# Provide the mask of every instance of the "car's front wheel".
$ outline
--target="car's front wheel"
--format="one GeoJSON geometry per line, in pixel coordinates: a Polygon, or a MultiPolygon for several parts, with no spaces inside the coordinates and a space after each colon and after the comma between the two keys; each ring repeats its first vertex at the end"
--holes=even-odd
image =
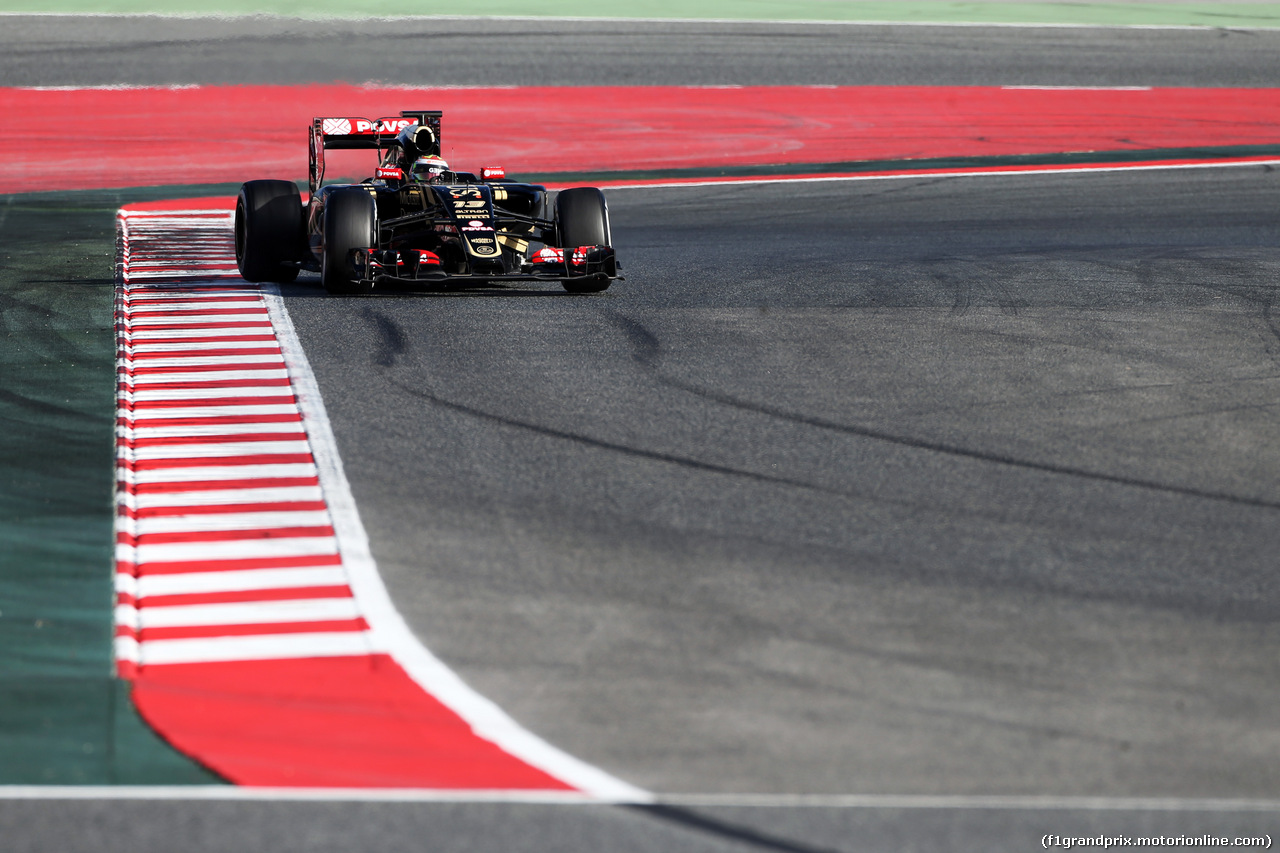
{"type": "MultiPolygon", "coordinates": [[[[580,187],[563,190],[558,194],[555,201],[555,218],[560,247],[568,251],[584,246],[611,246],[611,237],[607,206],[603,193],[596,187],[580,187]]],[[[599,292],[608,288],[611,282],[607,275],[597,274],[563,281],[563,286],[567,291],[576,293],[599,292]]]]}
{"type": "Polygon", "coordinates": [[[238,269],[244,279],[251,282],[289,282],[295,280],[299,270],[297,262],[305,245],[302,207],[298,188],[292,182],[276,180],[257,180],[242,184],[235,212],[235,250],[238,269]]]}
{"type": "Polygon", "coordinates": [[[375,248],[377,235],[376,207],[373,197],[363,188],[351,187],[334,190],[325,200],[323,228],[323,243],[321,276],[322,284],[329,293],[351,293],[360,291],[358,276],[351,263],[351,250],[375,248]]]}

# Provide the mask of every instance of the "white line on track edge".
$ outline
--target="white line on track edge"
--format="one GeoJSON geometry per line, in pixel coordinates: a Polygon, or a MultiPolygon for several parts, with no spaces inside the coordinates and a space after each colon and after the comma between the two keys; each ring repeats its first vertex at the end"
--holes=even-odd
{"type": "Polygon", "coordinates": [[[336,442],[318,386],[277,286],[263,285],[262,292],[291,376],[323,491],[328,502],[338,545],[353,593],[372,631],[375,647],[384,648],[421,687],[464,719],[480,737],[491,741],[510,754],[597,799],[611,801],[648,802],[652,795],[572,756],[526,730],[490,700],[476,692],[418,641],[393,605],[379,574],[338,452],[336,442]]]}
{"type": "Polygon", "coordinates": [[[1106,166],[1064,167],[994,170],[962,170],[943,172],[930,171],[800,177],[784,175],[773,177],[706,180],[697,179],[657,183],[611,184],[604,180],[599,183],[601,190],[661,189],[687,187],[705,188],[718,186],[757,185],[780,183],[803,183],[952,178],[1005,177],[1029,175],[1065,175],[1136,171],[1181,170],[1280,165],[1280,158],[1272,159],[1224,162],[1106,166]]]}

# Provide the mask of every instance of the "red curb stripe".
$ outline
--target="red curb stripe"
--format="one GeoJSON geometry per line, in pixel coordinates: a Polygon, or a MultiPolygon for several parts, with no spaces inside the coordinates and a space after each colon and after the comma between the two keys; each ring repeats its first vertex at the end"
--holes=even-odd
{"type": "Polygon", "coordinates": [[[168,350],[158,350],[134,351],[125,357],[135,362],[147,360],[189,358],[194,359],[233,356],[272,355],[281,355],[280,347],[247,347],[243,348],[235,348],[168,350]]]}
{"type": "Polygon", "coordinates": [[[469,726],[413,682],[390,656],[379,654],[356,657],[155,666],[134,684],[134,700],[148,719],[166,719],[165,734],[171,742],[181,744],[217,773],[239,784],[293,787],[363,787],[485,789],[493,788],[571,790],[565,783],[512,758],[496,746],[474,736],[469,726]]]}
{"type": "Polygon", "coordinates": [[[117,426],[124,426],[136,429],[172,426],[204,426],[301,422],[301,414],[248,414],[244,415],[231,415],[167,418],[118,418],[116,422],[117,426]]]}
{"type": "Polygon", "coordinates": [[[175,314],[173,310],[146,310],[142,311],[130,310],[130,322],[136,324],[138,320],[159,317],[176,317],[196,319],[204,317],[242,316],[249,315],[267,317],[265,308],[255,307],[253,308],[232,308],[199,310],[191,309],[190,313],[184,312],[175,314]]]}
{"type": "Polygon", "coordinates": [[[233,407],[246,406],[285,406],[296,405],[296,398],[291,394],[286,396],[242,397],[222,397],[165,399],[127,402],[121,407],[128,411],[140,412],[150,409],[233,407]]]}
{"type": "Polygon", "coordinates": [[[278,361],[247,363],[232,363],[209,365],[193,364],[189,365],[122,367],[117,368],[117,375],[122,374],[137,376],[162,376],[167,374],[188,373],[206,373],[215,374],[220,372],[243,371],[279,370],[287,368],[282,360],[278,361]]]}
{"type": "Polygon", "coordinates": [[[357,632],[370,630],[365,618],[309,622],[296,622],[214,626],[194,626],[155,628],[145,628],[135,635],[140,641],[174,639],[188,639],[233,636],[269,635],[320,632],[357,632]]]}
{"type": "Polygon", "coordinates": [[[276,343],[274,336],[253,334],[247,335],[213,335],[190,337],[152,337],[148,336],[140,339],[136,333],[131,336],[126,336],[126,343],[167,344],[193,343],[260,342],[276,343]]]}
{"type": "Polygon", "coordinates": [[[318,477],[272,477],[219,480],[187,481],[152,483],[137,483],[130,488],[135,495],[150,495],[170,493],[184,493],[204,491],[227,491],[239,489],[280,488],[319,486],[318,477]]]}
{"type": "Polygon", "coordinates": [[[249,541],[270,539],[315,538],[333,537],[335,534],[332,525],[302,527],[280,527],[240,530],[197,530],[182,532],[148,533],[138,535],[122,532],[117,534],[117,543],[140,546],[198,542],[249,541]]]}
{"type": "MultiPolygon", "coordinates": [[[[153,575],[184,574],[202,572],[229,572],[258,569],[324,567],[324,566],[341,566],[341,556],[336,554],[277,557],[238,558],[219,560],[167,561],[154,561],[146,563],[146,574],[153,575]]],[[[136,566],[128,561],[119,561],[118,565],[128,574],[137,574],[136,566]]]]}
{"type": "Polygon", "coordinates": [[[296,501],[294,502],[260,503],[240,503],[207,505],[152,507],[138,510],[122,507],[118,514],[123,517],[138,520],[179,516],[198,516],[241,513],[276,512],[325,511],[328,506],[322,501],[296,501]]]}
{"type": "MultiPolygon", "coordinates": [[[[346,586],[324,586],[320,587],[300,587],[207,593],[196,593],[147,596],[143,600],[147,606],[177,606],[201,604],[230,603],[265,601],[279,601],[316,598],[351,598],[351,589],[346,586]]],[[[121,594],[119,604],[133,604],[132,597],[121,594]]]]}
{"type": "Polygon", "coordinates": [[[146,382],[139,384],[135,382],[118,382],[116,391],[124,393],[135,393],[145,391],[165,391],[204,390],[226,388],[288,387],[290,382],[289,378],[244,379],[202,380],[159,382],[146,382]]]}
{"type": "Polygon", "coordinates": [[[117,439],[117,447],[137,449],[144,447],[171,446],[234,443],[245,442],[303,441],[307,439],[306,433],[300,431],[285,433],[228,433],[199,436],[168,436],[149,438],[129,438],[121,437],[117,439]]]}
{"type": "Polygon", "coordinates": [[[314,464],[314,459],[310,453],[293,453],[291,454],[265,454],[253,455],[150,459],[144,460],[122,460],[116,467],[140,472],[178,468],[216,468],[255,465],[314,464]]]}
{"type": "Polygon", "coordinates": [[[231,322],[155,323],[139,324],[135,332],[140,330],[165,331],[205,329],[255,329],[270,328],[270,322],[229,321],[231,322]]]}

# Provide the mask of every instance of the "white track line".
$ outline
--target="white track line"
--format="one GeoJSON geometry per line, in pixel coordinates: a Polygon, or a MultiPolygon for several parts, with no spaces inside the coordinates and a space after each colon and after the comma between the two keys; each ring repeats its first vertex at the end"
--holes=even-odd
{"type": "Polygon", "coordinates": [[[607,191],[657,189],[692,187],[705,188],[719,186],[759,185],[781,183],[818,183],[950,178],[1013,177],[1031,175],[1066,175],[1120,172],[1225,168],[1238,168],[1280,165],[1280,158],[1238,162],[1222,162],[1112,166],[1067,167],[997,170],[895,172],[888,174],[870,174],[792,177],[784,175],[773,177],[709,180],[697,179],[656,183],[614,184],[602,182],[600,187],[607,191]]]}

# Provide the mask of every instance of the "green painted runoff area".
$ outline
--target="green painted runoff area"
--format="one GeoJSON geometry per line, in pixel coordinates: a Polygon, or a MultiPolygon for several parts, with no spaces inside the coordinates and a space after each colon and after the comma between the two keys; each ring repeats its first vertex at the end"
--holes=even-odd
{"type": "Polygon", "coordinates": [[[146,190],[0,195],[0,305],[5,335],[0,341],[0,423],[5,440],[0,448],[0,784],[213,784],[219,780],[166,745],[135,713],[127,684],[113,677],[113,534],[115,365],[113,316],[115,242],[114,213],[122,203],[162,196],[206,194],[184,187],[146,190]]]}
{"type": "Polygon", "coordinates": [[[891,2],[864,0],[606,0],[472,0],[465,4],[439,5],[413,0],[213,0],[198,3],[187,0],[0,0],[0,12],[160,14],[213,16],[266,14],[306,18],[458,15],[483,16],[757,20],[1090,25],[1125,26],[1193,26],[1252,28],[1280,26],[1280,2],[1033,2],[914,0],[891,2]]]}

